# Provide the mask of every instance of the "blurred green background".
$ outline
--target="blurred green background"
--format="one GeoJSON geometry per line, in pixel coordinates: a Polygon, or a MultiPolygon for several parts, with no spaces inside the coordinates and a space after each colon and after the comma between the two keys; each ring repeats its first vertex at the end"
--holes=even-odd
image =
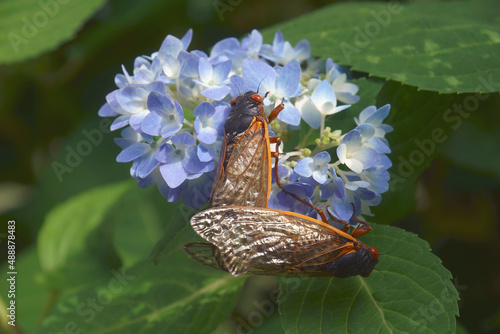
{"type": "MultiPolygon", "coordinates": [[[[180,37],[191,27],[195,33],[189,49],[205,50],[222,38],[243,36],[252,30],[264,28],[324,6],[333,1],[227,1],[217,14],[212,0],[168,1],[151,0],[147,1],[115,0],[105,2],[69,40],[40,55],[23,61],[0,65],[0,173],[0,208],[2,227],[10,218],[17,221],[16,237],[18,256],[35,251],[36,237],[47,212],[57,204],[87,189],[129,178],[129,164],[119,164],[114,161],[119,149],[111,139],[118,135],[111,133],[104,134],[103,140],[92,148],[92,152],[59,180],[54,169],[54,162],[64,163],[70,149],[85,137],[82,131],[99,128],[98,110],[105,101],[105,95],[115,89],[114,74],[121,72],[121,63],[130,71],[135,57],[156,51],[167,34],[180,37]]],[[[471,333],[491,332],[500,327],[500,239],[498,233],[500,193],[500,129],[499,98],[497,93],[481,104],[481,110],[467,118],[459,129],[453,132],[430,167],[419,177],[413,213],[395,225],[417,233],[428,242],[455,278],[455,283],[461,297],[459,322],[471,333]]],[[[6,260],[5,234],[1,234],[1,262],[6,260]]],[[[47,296],[43,295],[33,302],[44,304],[47,296]]]]}

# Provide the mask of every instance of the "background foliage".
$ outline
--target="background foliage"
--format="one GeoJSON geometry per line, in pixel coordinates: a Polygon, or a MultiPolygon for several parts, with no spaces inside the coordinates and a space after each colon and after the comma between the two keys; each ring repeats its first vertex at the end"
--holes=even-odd
{"type": "MultiPolygon", "coordinates": [[[[169,332],[230,333],[238,331],[259,333],[296,332],[338,333],[376,329],[386,332],[410,331],[423,328],[441,333],[454,327],[456,307],[452,297],[457,289],[460,297],[459,332],[490,332],[500,327],[500,264],[498,227],[500,123],[498,108],[500,101],[500,7],[495,0],[469,1],[420,1],[399,5],[377,2],[346,2],[326,6],[328,1],[114,1],[7,1],[0,3],[0,54],[0,124],[1,156],[0,211],[3,220],[16,219],[17,275],[17,330],[43,333],[82,330],[93,333],[157,333],[169,328],[169,332]],[[396,129],[388,137],[393,150],[392,185],[372,219],[379,225],[362,240],[387,252],[370,279],[276,279],[272,277],[234,278],[189,261],[180,248],[183,243],[197,239],[188,222],[193,212],[182,205],[167,203],[155,189],[140,189],[129,179],[128,166],[114,161],[119,149],[97,115],[106,93],[114,89],[113,78],[123,64],[130,69],[136,55],[153,53],[168,33],[180,37],[189,27],[194,28],[193,49],[207,50],[216,41],[229,36],[242,36],[254,28],[262,29],[268,44],[277,28],[293,43],[307,37],[314,55],[328,57],[353,68],[360,90],[361,102],[327,120],[336,126],[352,126],[352,119],[365,105],[391,103],[392,111],[386,122],[396,129]],[[74,153],[91,132],[95,136],[89,154],[77,157],[74,153]],[[380,224],[389,224],[417,233],[422,239],[398,229],[380,224]],[[54,170],[58,163],[68,168],[60,176],[54,170]],[[444,269],[424,241],[443,262],[444,269]],[[425,286],[425,294],[416,287],[425,286]]],[[[2,260],[6,261],[5,234],[1,234],[2,260]]],[[[15,333],[11,327],[1,328],[5,332],[15,333]]],[[[5,303],[7,290],[0,293],[5,303]]]]}

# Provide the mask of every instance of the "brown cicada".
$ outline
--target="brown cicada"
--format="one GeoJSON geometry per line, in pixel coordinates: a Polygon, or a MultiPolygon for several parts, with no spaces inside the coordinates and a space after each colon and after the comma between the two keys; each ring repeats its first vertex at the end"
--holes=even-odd
{"type": "Polygon", "coordinates": [[[191,222],[193,229],[210,243],[190,243],[184,247],[191,257],[203,264],[226,271],[235,276],[247,274],[260,275],[301,276],[327,276],[343,278],[357,275],[368,276],[378,261],[378,251],[365,245],[350,235],[325,223],[299,214],[271,209],[231,206],[204,210],[192,217],[191,222]]]}
{"type": "MultiPolygon", "coordinates": [[[[248,92],[235,98],[231,102],[232,108],[224,126],[225,137],[222,147],[218,170],[212,190],[210,204],[213,208],[200,212],[190,220],[195,232],[211,243],[191,243],[184,246],[187,253],[200,263],[229,272],[236,276],[246,274],[296,276],[323,276],[346,277],[357,275],[368,276],[377,262],[378,254],[377,249],[368,247],[346,232],[350,225],[342,220],[344,227],[341,231],[329,225],[325,216],[320,209],[291,193],[286,192],[299,201],[316,209],[324,222],[303,215],[267,208],[271,187],[272,157],[277,156],[277,152],[271,152],[270,143],[280,143],[279,138],[270,138],[268,134],[268,123],[275,118],[283,108],[283,104],[274,109],[267,118],[264,113],[262,97],[254,92],[248,92]]],[[[369,226],[363,225],[353,231],[353,235],[361,235],[369,231],[369,226]]],[[[277,158],[275,170],[277,183],[281,187],[277,173],[277,158]]]]}
{"type": "Polygon", "coordinates": [[[267,207],[271,186],[271,172],[272,168],[271,157],[275,154],[271,152],[270,144],[280,142],[277,137],[269,138],[268,123],[277,117],[279,113],[283,108],[282,104],[275,108],[268,117],[265,116],[263,106],[263,98],[257,93],[250,91],[243,95],[237,96],[231,100],[231,110],[224,126],[224,140],[222,144],[218,170],[214,182],[210,199],[210,207],[217,207],[231,205],[262,207],[267,207]]]}

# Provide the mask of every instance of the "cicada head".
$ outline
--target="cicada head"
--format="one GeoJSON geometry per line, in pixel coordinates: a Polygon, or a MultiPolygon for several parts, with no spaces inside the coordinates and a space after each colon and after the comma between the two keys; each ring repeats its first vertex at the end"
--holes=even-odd
{"type": "Polygon", "coordinates": [[[244,94],[236,97],[232,99],[230,103],[232,108],[231,113],[247,115],[256,116],[262,115],[263,109],[262,111],[263,100],[262,96],[257,93],[252,91],[249,91],[244,94]]]}
{"type": "Polygon", "coordinates": [[[364,277],[368,277],[378,262],[378,253],[377,249],[373,247],[369,248],[365,246],[357,250],[341,256],[328,263],[325,270],[330,273],[335,277],[342,278],[346,278],[352,276],[360,275],[364,277]]]}
{"type": "Polygon", "coordinates": [[[231,110],[224,126],[224,131],[226,138],[229,142],[237,141],[241,135],[245,133],[254,121],[257,116],[265,117],[263,106],[263,98],[258,94],[252,91],[249,91],[232,99],[230,103],[231,105],[231,110]]]}

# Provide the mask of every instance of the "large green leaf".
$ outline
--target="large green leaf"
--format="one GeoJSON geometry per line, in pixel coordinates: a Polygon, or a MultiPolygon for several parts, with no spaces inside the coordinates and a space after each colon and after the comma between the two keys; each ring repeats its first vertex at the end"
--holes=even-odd
{"type": "Polygon", "coordinates": [[[39,234],[38,243],[38,251],[40,258],[41,267],[46,272],[52,272],[65,265],[72,256],[80,255],[87,247],[87,242],[90,235],[103,223],[106,216],[110,210],[125,194],[130,188],[133,183],[127,182],[123,182],[95,189],[79,195],[56,207],[49,213],[39,234]]]}
{"type": "Polygon", "coordinates": [[[186,229],[179,224],[180,234],[170,228],[171,233],[176,236],[163,246],[174,250],[157,265],[150,261],[146,264],[139,264],[130,269],[112,270],[108,273],[108,279],[105,283],[87,288],[67,297],[57,305],[55,312],[44,320],[39,333],[56,332],[68,323],[73,328],[91,333],[210,333],[229,316],[238,299],[245,278],[235,278],[226,273],[203,266],[188,257],[177,245],[193,240],[197,237],[190,227],[186,229]],[[97,302],[97,308],[93,309],[89,303],[89,298],[97,302]],[[123,279],[116,280],[120,275],[123,279]]]}
{"type": "Polygon", "coordinates": [[[61,291],[66,292],[68,288],[76,288],[97,282],[105,276],[111,267],[115,267],[120,264],[127,268],[147,258],[176,211],[175,205],[167,203],[154,186],[148,189],[138,189],[133,182],[128,181],[98,188],[85,192],[65,202],[50,212],[39,235],[39,253],[48,284],[61,291]]]}
{"type": "Polygon", "coordinates": [[[283,327],[287,333],[450,333],[454,333],[456,325],[455,317],[458,313],[458,294],[451,281],[451,273],[441,265],[440,259],[430,252],[429,244],[415,235],[394,227],[377,225],[371,232],[362,238],[366,244],[377,247],[382,253],[377,268],[368,278],[354,277],[346,279],[330,278],[318,278],[308,279],[292,278],[282,279],[279,302],[283,327]]]}
{"type": "Polygon", "coordinates": [[[277,28],[283,32],[286,39],[295,42],[305,38],[310,41],[313,55],[332,58],[357,70],[377,76],[391,79],[427,90],[449,93],[458,92],[495,92],[500,90],[500,27],[498,23],[498,3],[494,0],[473,1],[419,2],[408,4],[401,4],[397,2],[348,3],[330,6],[293,20],[266,29],[264,35],[269,42],[277,28]]]}
{"type": "Polygon", "coordinates": [[[38,55],[44,52],[51,50],[72,37],[84,22],[103,4],[104,0],[54,0],[31,1],[27,0],[5,0],[0,3],[0,30],[4,32],[0,36],[0,63],[9,63],[21,61],[38,55]]]}

